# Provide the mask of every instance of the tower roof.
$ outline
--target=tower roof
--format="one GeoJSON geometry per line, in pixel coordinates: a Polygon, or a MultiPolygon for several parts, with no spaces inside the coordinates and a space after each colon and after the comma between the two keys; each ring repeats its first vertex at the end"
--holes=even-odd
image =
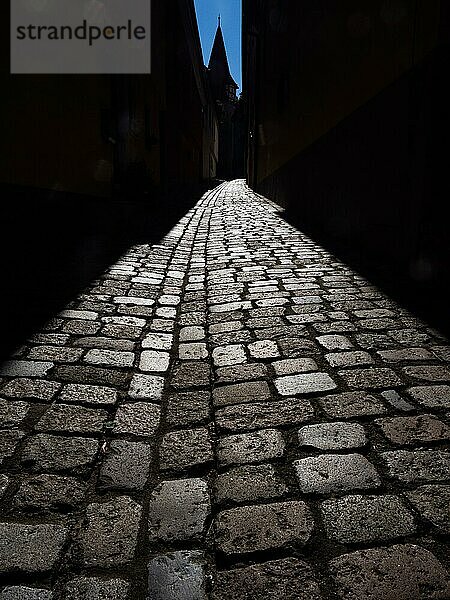
{"type": "Polygon", "coordinates": [[[219,15],[219,21],[210,58],[208,67],[216,81],[221,80],[221,84],[229,84],[234,85],[236,89],[239,87],[234,80],[230,72],[228,60],[219,15]]]}

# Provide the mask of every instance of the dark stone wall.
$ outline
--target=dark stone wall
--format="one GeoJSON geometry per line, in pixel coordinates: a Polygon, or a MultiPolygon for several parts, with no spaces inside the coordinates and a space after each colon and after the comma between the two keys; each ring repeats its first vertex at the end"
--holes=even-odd
{"type": "Polygon", "coordinates": [[[9,185],[26,186],[108,198],[137,199],[147,193],[149,198],[154,191],[166,191],[173,186],[199,184],[203,177],[203,140],[209,140],[210,134],[204,127],[203,112],[207,101],[204,88],[204,68],[196,24],[193,0],[172,0],[168,2],[155,2],[152,8],[152,69],[150,75],[11,75],[9,63],[9,2],[0,3],[0,44],[4,51],[0,56],[0,113],[3,117],[0,141],[0,182],[9,185]]]}
{"type": "Polygon", "coordinates": [[[2,194],[0,209],[0,265],[2,292],[0,299],[0,355],[5,356],[35,329],[59,310],[131,245],[137,242],[156,243],[203,194],[202,171],[203,140],[208,140],[210,132],[203,129],[202,85],[204,69],[192,0],[171,0],[167,2],[155,2],[152,8],[152,74],[148,76],[120,75],[17,76],[9,74],[9,2],[0,3],[0,46],[3,50],[0,59],[2,134],[0,138],[0,190],[2,194]]]}
{"type": "Polygon", "coordinates": [[[272,174],[261,181],[257,190],[286,208],[286,218],[361,271],[431,323],[450,333],[450,316],[446,291],[450,284],[447,206],[450,195],[449,158],[450,121],[448,111],[450,96],[445,82],[450,63],[448,45],[440,45],[423,64],[400,78],[272,174]]]}

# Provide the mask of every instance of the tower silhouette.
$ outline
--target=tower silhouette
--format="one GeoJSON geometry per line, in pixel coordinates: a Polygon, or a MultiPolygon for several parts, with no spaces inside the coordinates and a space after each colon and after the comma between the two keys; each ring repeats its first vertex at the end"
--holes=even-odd
{"type": "Polygon", "coordinates": [[[218,25],[212,49],[208,66],[212,94],[216,104],[219,121],[219,153],[218,176],[225,179],[230,179],[233,175],[233,150],[234,142],[233,119],[238,103],[237,92],[238,86],[231,75],[228,60],[221,24],[221,18],[219,14],[218,21],[218,25]]]}

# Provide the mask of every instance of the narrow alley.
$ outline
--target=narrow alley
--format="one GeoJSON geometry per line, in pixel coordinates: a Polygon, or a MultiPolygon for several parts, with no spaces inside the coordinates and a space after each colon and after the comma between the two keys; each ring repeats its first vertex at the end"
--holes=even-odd
{"type": "Polygon", "coordinates": [[[444,448],[449,438],[450,375],[448,342],[284,220],[278,206],[254,192],[240,179],[207,192],[158,245],[135,245],[86,290],[29,339],[1,368],[1,507],[0,540],[1,600],[332,600],[449,599],[450,589],[446,572],[450,460],[444,448]]]}

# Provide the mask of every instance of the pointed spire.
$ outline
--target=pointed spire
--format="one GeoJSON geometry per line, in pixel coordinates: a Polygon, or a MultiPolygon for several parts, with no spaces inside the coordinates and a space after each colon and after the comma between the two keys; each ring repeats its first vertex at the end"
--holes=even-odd
{"type": "Polygon", "coordinates": [[[213,85],[222,86],[228,84],[234,85],[236,89],[238,87],[231,75],[222,31],[221,26],[221,18],[219,14],[218,21],[218,25],[210,58],[208,67],[212,73],[212,77],[214,81],[213,85]]]}

